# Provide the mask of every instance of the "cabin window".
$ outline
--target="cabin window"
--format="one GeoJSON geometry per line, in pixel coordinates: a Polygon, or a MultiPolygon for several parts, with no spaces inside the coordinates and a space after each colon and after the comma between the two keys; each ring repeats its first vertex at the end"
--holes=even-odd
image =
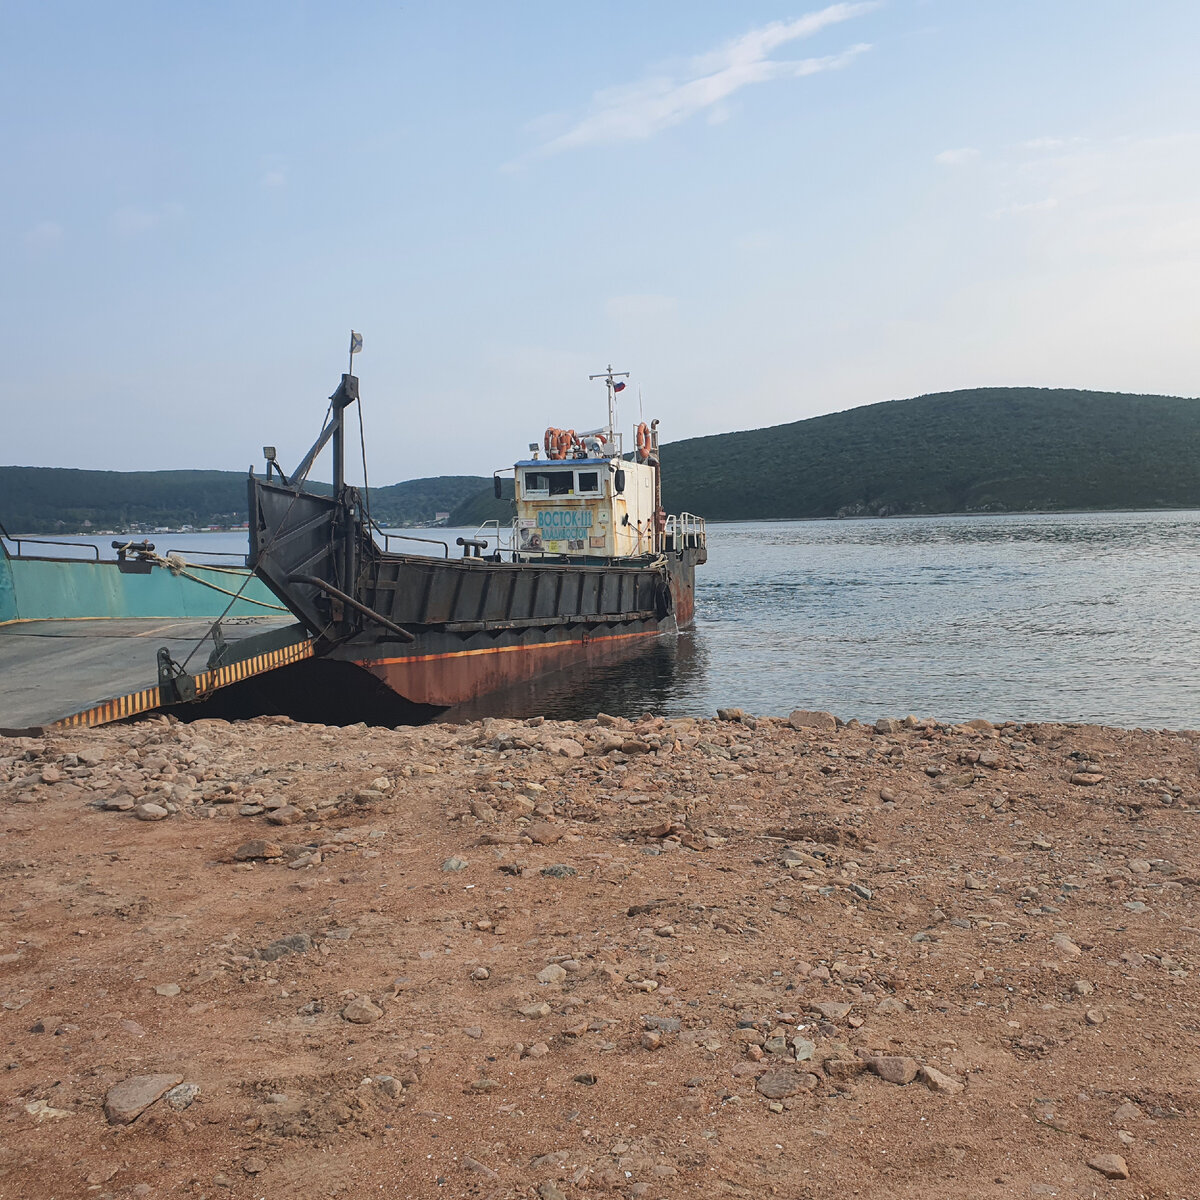
{"type": "Polygon", "coordinates": [[[548,495],[550,490],[550,475],[544,472],[526,471],[524,477],[523,495],[527,496],[536,495],[548,495]]]}
{"type": "Polygon", "coordinates": [[[574,473],[570,471],[561,471],[549,473],[549,496],[565,496],[573,494],[574,473]]]}
{"type": "Polygon", "coordinates": [[[595,471],[578,471],[576,475],[576,494],[583,496],[595,496],[601,494],[601,490],[599,473],[595,471]]]}

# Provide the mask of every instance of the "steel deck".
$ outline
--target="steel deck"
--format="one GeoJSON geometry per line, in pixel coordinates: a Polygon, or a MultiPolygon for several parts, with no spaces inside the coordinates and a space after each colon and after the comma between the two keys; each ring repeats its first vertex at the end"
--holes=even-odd
{"type": "MultiPolygon", "coordinates": [[[[212,627],[212,620],[141,618],[26,621],[0,626],[0,732],[27,730],[54,724],[91,725],[159,708],[157,650],[164,646],[181,665],[212,627]]],[[[212,642],[200,646],[188,667],[210,690],[312,654],[307,638],[294,645],[206,673],[205,669],[212,642]]],[[[289,616],[239,617],[222,622],[223,637],[236,656],[236,642],[295,623],[289,616]]]]}

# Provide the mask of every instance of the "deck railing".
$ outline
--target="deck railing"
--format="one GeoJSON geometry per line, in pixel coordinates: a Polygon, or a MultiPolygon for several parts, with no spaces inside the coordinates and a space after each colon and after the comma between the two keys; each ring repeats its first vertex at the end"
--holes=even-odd
{"type": "Polygon", "coordinates": [[[706,524],[704,519],[686,512],[667,517],[663,534],[664,549],[670,551],[686,548],[698,548],[706,546],[706,524]]]}

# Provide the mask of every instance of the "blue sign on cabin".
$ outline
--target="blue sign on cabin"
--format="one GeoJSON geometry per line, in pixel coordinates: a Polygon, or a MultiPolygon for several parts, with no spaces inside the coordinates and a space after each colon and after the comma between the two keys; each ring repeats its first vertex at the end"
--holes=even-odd
{"type": "Polygon", "coordinates": [[[556,509],[538,511],[537,516],[537,527],[552,538],[583,536],[586,530],[590,529],[593,523],[593,512],[585,509],[556,509]]]}

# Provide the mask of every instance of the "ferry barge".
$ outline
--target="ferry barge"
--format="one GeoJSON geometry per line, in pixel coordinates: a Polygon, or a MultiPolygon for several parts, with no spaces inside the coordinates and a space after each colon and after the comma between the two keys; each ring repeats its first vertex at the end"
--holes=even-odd
{"type": "Polygon", "coordinates": [[[461,557],[408,553],[392,549],[404,536],[383,532],[370,517],[361,492],[345,480],[345,418],[360,393],[351,355],[351,372],[342,376],[320,436],[290,480],[279,468],[269,447],[266,478],[251,471],[249,481],[250,544],[247,564],[308,632],[316,656],[360,667],[412,704],[447,707],[563,667],[608,657],[693,623],[694,572],[707,559],[705,521],[688,513],[668,517],[662,510],[658,422],[639,424],[628,456],[615,425],[615,394],[625,386],[622,372],[598,374],[608,392],[608,424],[583,434],[552,426],[513,467],[515,514],[510,536],[460,538],[461,557]],[[331,440],[334,463],[333,495],[321,495],[304,484],[316,457],[331,440]]]}

